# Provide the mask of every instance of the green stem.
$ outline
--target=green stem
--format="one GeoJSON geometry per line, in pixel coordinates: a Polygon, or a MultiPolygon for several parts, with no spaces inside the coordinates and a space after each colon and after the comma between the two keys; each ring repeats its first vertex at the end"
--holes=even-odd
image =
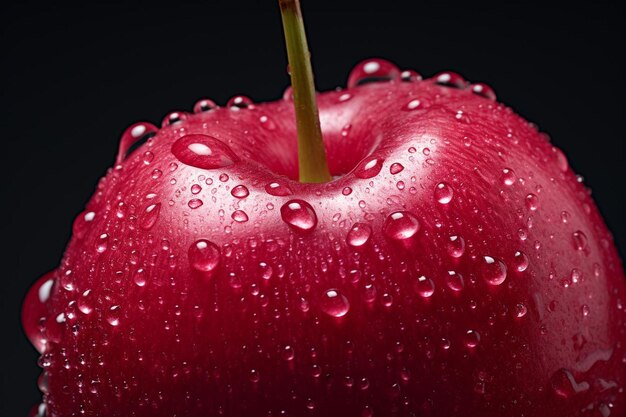
{"type": "Polygon", "coordinates": [[[318,183],[327,182],[332,180],[328,167],[319,118],[312,68],[310,58],[299,0],[279,0],[289,63],[295,110],[298,142],[299,180],[306,183],[318,183]]]}

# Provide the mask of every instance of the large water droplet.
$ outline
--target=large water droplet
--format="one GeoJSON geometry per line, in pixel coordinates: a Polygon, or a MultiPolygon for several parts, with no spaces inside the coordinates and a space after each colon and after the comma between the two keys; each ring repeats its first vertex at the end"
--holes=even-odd
{"type": "Polygon", "coordinates": [[[182,122],[188,118],[188,116],[185,112],[179,111],[173,111],[166,115],[162,121],[161,125],[163,128],[177,124],[181,123],[182,122]]]}
{"type": "Polygon", "coordinates": [[[40,354],[45,350],[46,340],[42,332],[41,323],[42,318],[47,317],[49,313],[47,303],[50,297],[52,288],[54,283],[54,270],[39,278],[29,290],[24,300],[22,311],[22,324],[25,332],[29,340],[40,354]]]}
{"type": "Polygon", "coordinates": [[[395,240],[401,240],[410,238],[418,232],[420,228],[420,223],[416,216],[409,212],[403,211],[399,211],[391,214],[387,217],[383,226],[383,232],[388,237],[395,240]]]}
{"type": "Polygon", "coordinates": [[[445,71],[447,72],[442,72],[433,77],[435,83],[444,86],[454,88],[463,89],[466,87],[467,83],[463,77],[457,73],[450,71],[445,71]]]}
{"type": "Polygon", "coordinates": [[[372,229],[369,225],[361,223],[355,223],[352,227],[350,231],[348,232],[346,240],[349,245],[353,247],[358,247],[362,246],[367,243],[372,233],[372,229]]]}
{"type": "Polygon", "coordinates": [[[390,167],[390,173],[393,175],[397,174],[403,171],[404,170],[404,166],[402,164],[398,163],[393,163],[390,167]]]}
{"type": "Polygon", "coordinates": [[[308,233],[312,231],[317,224],[317,217],[315,211],[307,201],[295,199],[297,200],[290,200],[280,208],[282,219],[294,230],[300,233],[308,233]]]}
{"type": "Polygon", "coordinates": [[[502,170],[501,181],[505,186],[510,186],[514,184],[516,179],[516,176],[513,170],[509,168],[505,168],[502,170]]]}
{"type": "Polygon", "coordinates": [[[449,237],[446,245],[448,254],[452,257],[457,258],[461,257],[464,253],[465,249],[465,242],[462,236],[457,235],[453,235],[449,237]]]}
{"type": "Polygon", "coordinates": [[[515,269],[519,272],[523,272],[524,271],[528,268],[529,264],[529,260],[528,256],[524,253],[520,251],[516,251],[514,255],[514,259],[513,261],[515,269]]]}
{"type": "Polygon", "coordinates": [[[435,195],[435,199],[441,204],[448,204],[452,199],[454,191],[450,185],[445,182],[441,182],[436,185],[434,193],[435,195]]]}
{"type": "Polygon", "coordinates": [[[241,95],[237,96],[235,96],[228,100],[227,105],[227,107],[231,109],[232,110],[237,110],[254,107],[253,106],[253,102],[249,97],[241,95]]]}
{"type": "Polygon", "coordinates": [[[457,292],[462,290],[464,287],[464,280],[461,274],[451,270],[447,272],[446,277],[446,283],[448,287],[452,290],[457,292]]]}
{"type": "Polygon", "coordinates": [[[242,210],[235,210],[232,214],[231,216],[233,220],[240,223],[247,222],[249,219],[247,213],[246,213],[242,210]]]}
{"type": "Polygon", "coordinates": [[[115,306],[112,306],[106,311],[105,316],[106,319],[109,324],[114,327],[119,325],[121,316],[121,306],[117,305],[113,305],[115,306]]]}
{"type": "Polygon", "coordinates": [[[248,196],[249,195],[249,191],[247,187],[243,185],[237,185],[231,190],[231,194],[235,197],[240,198],[244,198],[248,196]]]}
{"type": "Polygon", "coordinates": [[[193,109],[194,113],[203,113],[208,112],[216,108],[218,108],[217,107],[216,103],[212,100],[208,99],[202,99],[198,101],[194,105],[193,109]]]}
{"type": "Polygon", "coordinates": [[[400,70],[392,63],[383,59],[370,59],[361,62],[351,70],[348,80],[347,85],[348,88],[353,88],[359,85],[374,81],[390,81],[397,80],[400,76],[400,70]]]}
{"type": "Polygon", "coordinates": [[[350,304],[347,298],[343,295],[336,289],[329,289],[324,293],[320,302],[320,307],[322,311],[330,316],[338,318],[345,316],[348,312],[350,308],[350,304]]]}
{"type": "Polygon", "coordinates": [[[188,253],[189,262],[193,269],[202,272],[211,272],[218,266],[220,259],[220,251],[217,245],[205,239],[199,239],[190,246],[188,253]]]}
{"type": "Polygon", "coordinates": [[[507,276],[507,268],[504,262],[496,258],[489,256],[483,256],[479,258],[478,272],[482,279],[489,284],[494,285],[498,285],[502,284],[505,280],[507,276]]]}
{"type": "Polygon", "coordinates": [[[198,168],[205,169],[216,169],[226,167],[232,165],[239,160],[238,158],[227,145],[212,136],[196,134],[191,134],[182,137],[173,144],[171,149],[174,156],[184,164],[198,168]]]}
{"type": "Polygon", "coordinates": [[[370,156],[362,160],[357,166],[354,171],[354,175],[359,178],[364,179],[372,178],[377,175],[381,170],[383,165],[384,159],[370,156]]]}

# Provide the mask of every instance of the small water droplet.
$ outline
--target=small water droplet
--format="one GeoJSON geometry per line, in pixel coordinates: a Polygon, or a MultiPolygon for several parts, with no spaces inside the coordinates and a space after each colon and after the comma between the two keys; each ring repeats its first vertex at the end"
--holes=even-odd
{"type": "Polygon", "coordinates": [[[538,209],[539,205],[539,200],[538,198],[535,194],[531,193],[525,197],[525,202],[527,209],[531,211],[535,211],[538,209]]]}
{"type": "Polygon", "coordinates": [[[108,244],[109,238],[108,234],[104,233],[106,234],[101,234],[97,240],[95,245],[97,253],[104,253],[108,248],[108,244]]]}
{"type": "Polygon", "coordinates": [[[239,96],[235,96],[228,100],[227,107],[233,110],[239,110],[253,107],[253,101],[249,97],[241,95],[237,95],[239,96]]]}
{"type": "Polygon", "coordinates": [[[452,290],[457,292],[461,291],[464,287],[464,280],[461,274],[451,270],[447,272],[446,279],[446,283],[448,287],[452,290]]]}
{"type": "Polygon", "coordinates": [[[514,171],[509,168],[505,168],[502,170],[501,181],[505,186],[510,186],[514,184],[516,179],[516,175],[515,175],[514,171]]]}
{"type": "Polygon", "coordinates": [[[480,334],[477,331],[473,330],[468,330],[465,334],[463,338],[463,342],[465,346],[469,348],[473,348],[477,347],[480,342],[481,338],[480,334]]]}
{"type": "Polygon", "coordinates": [[[93,310],[95,301],[91,290],[85,290],[77,300],[77,306],[79,310],[84,314],[90,314],[93,310]]]}
{"type": "Polygon", "coordinates": [[[448,204],[452,199],[454,192],[453,188],[448,184],[444,182],[440,182],[440,183],[436,185],[434,193],[435,195],[435,199],[441,204],[448,204]]]}
{"type": "Polygon", "coordinates": [[[336,289],[330,289],[325,291],[320,302],[320,307],[322,311],[330,316],[338,318],[345,316],[348,312],[350,308],[350,304],[347,298],[343,295],[336,289]]]}
{"type": "Polygon", "coordinates": [[[344,187],[342,191],[342,194],[345,196],[347,196],[351,194],[353,190],[351,189],[353,188],[348,187],[344,187]]]}
{"type": "Polygon", "coordinates": [[[202,191],[202,187],[201,186],[197,184],[193,184],[191,187],[191,192],[193,195],[197,195],[198,194],[202,191]]]}
{"type": "Polygon", "coordinates": [[[371,156],[362,160],[353,171],[355,176],[362,179],[366,179],[371,178],[377,175],[381,171],[383,164],[384,160],[376,157],[371,156]]]}
{"type": "Polygon", "coordinates": [[[463,89],[466,87],[467,83],[463,77],[456,73],[451,71],[445,71],[447,72],[442,72],[438,74],[433,78],[436,84],[452,88],[463,89]]]}
{"type": "Polygon", "coordinates": [[[244,211],[240,210],[235,210],[232,214],[231,216],[234,221],[241,223],[246,222],[249,220],[248,216],[244,211]]]}
{"type": "Polygon", "coordinates": [[[513,261],[515,269],[519,272],[523,272],[528,268],[529,264],[529,258],[524,252],[518,251],[514,253],[514,259],[513,261]]]}
{"type": "Polygon", "coordinates": [[[289,345],[286,345],[282,350],[281,355],[282,359],[286,361],[291,361],[293,360],[295,356],[295,352],[293,347],[289,345]]]}
{"type": "Polygon", "coordinates": [[[416,71],[412,70],[408,69],[410,70],[406,70],[402,71],[400,77],[403,82],[413,82],[420,81],[422,80],[422,76],[418,73],[416,71]]]}
{"type": "Polygon", "coordinates": [[[404,170],[404,166],[402,164],[398,163],[393,163],[390,167],[390,173],[393,175],[397,174],[403,171],[404,170]]]}
{"type": "Polygon", "coordinates": [[[399,79],[400,75],[400,69],[392,63],[383,59],[370,59],[361,62],[351,70],[348,78],[347,87],[352,88],[373,81],[391,81],[399,79]]]}
{"type": "Polygon", "coordinates": [[[193,109],[194,113],[203,113],[208,112],[218,107],[214,101],[209,99],[202,99],[198,101],[194,105],[193,109]]]}
{"type": "Polygon", "coordinates": [[[153,124],[145,122],[139,122],[130,126],[125,130],[120,139],[118,151],[116,159],[116,164],[120,164],[128,155],[131,148],[140,141],[148,137],[153,136],[158,132],[158,128],[153,124]]]}
{"type": "Polygon", "coordinates": [[[369,225],[361,223],[355,223],[350,230],[347,235],[346,240],[349,245],[353,247],[360,247],[367,243],[372,233],[372,229],[369,225]]]}
{"type": "Polygon", "coordinates": [[[234,197],[239,198],[244,198],[248,196],[249,195],[249,191],[247,187],[243,185],[236,185],[231,191],[231,193],[234,197]]]}
{"type": "Polygon", "coordinates": [[[220,259],[220,251],[217,245],[205,239],[199,239],[190,246],[188,253],[189,261],[193,269],[202,272],[211,272],[218,266],[220,259]]]}
{"type": "Polygon", "coordinates": [[[517,318],[521,318],[525,316],[527,313],[527,307],[522,303],[518,303],[515,307],[515,315],[517,318]]]}
{"type": "Polygon", "coordinates": [[[420,296],[424,298],[429,298],[434,294],[435,290],[435,285],[433,281],[429,278],[424,276],[420,276],[415,280],[414,285],[414,289],[416,293],[420,296]]]}
{"type": "Polygon", "coordinates": [[[479,274],[486,283],[493,285],[498,285],[502,284],[505,280],[507,276],[507,268],[504,262],[496,258],[489,256],[483,256],[479,258],[479,274]]]}
{"type": "Polygon", "coordinates": [[[496,95],[493,89],[489,86],[483,83],[476,83],[471,85],[471,91],[475,94],[488,99],[491,100],[496,100],[496,95]]]}
{"type": "Polygon", "coordinates": [[[464,253],[465,249],[465,241],[461,236],[457,235],[453,235],[448,238],[447,246],[447,250],[448,254],[452,257],[457,258],[461,257],[464,253]]]}
{"type": "Polygon", "coordinates": [[[140,217],[140,227],[145,230],[149,230],[154,226],[159,217],[160,212],[161,208],[161,203],[152,204],[147,206],[144,211],[140,217]]]}
{"type": "Polygon", "coordinates": [[[573,233],[572,236],[574,247],[576,250],[580,251],[584,251],[587,249],[588,243],[586,235],[581,231],[579,230],[573,233]]]}
{"type": "Polygon", "coordinates": [[[232,165],[239,160],[238,158],[227,145],[212,136],[196,134],[191,134],[182,137],[173,144],[171,149],[174,156],[184,164],[198,168],[205,169],[216,169],[226,167],[232,165]]]}
{"type": "Polygon", "coordinates": [[[192,209],[196,209],[202,206],[203,205],[203,201],[201,199],[193,198],[195,199],[190,199],[188,202],[188,207],[192,209]]]}
{"type": "Polygon", "coordinates": [[[121,312],[121,308],[119,305],[115,305],[111,307],[110,307],[106,313],[105,315],[106,317],[107,322],[112,326],[118,326],[120,321],[121,312]]]}
{"type": "Polygon", "coordinates": [[[421,107],[421,101],[417,99],[414,99],[410,101],[403,106],[403,110],[408,111],[416,110],[417,109],[421,107]]]}
{"type": "Polygon", "coordinates": [[[293,194],[291,188],[286,184],[276,181],[274,182],[268,183],[265,187],[266,192],[271,195],[276,196],[288,196],[293,194]]]}
{"type": "Polygon", "coordinates": [[[402,240],[410,238],[418,232],[420,228],[420,223],[416,216],[409,212],[405,211],[399,211],[391,214],[387,217],[383,226],[383,232],[388,237],[395,240],[402,240]]]}
{"type": "Polygon", "coordinates": [[[308,233],[312,231],[317,224],[317,216],[310,204],[303,200],[290,200],[281,207],[281,216],[284,222],[288,224],[290,228],[299,233],[308,233]]]}

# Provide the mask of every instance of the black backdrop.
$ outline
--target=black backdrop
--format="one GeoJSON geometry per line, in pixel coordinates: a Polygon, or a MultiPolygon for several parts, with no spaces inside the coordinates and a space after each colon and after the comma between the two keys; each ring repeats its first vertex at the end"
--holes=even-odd
{"type": "MultiPolygon", "coordinates": [[[[108,4],[64,6],[5,5],[0,13],[2,82],[1,185],[2,300],[1,309],[2,380],[0,416],[26,416],[27,408],[38,400],[36,354],[20,331],[19,308],[26,289],[38,276],[57,265],[69,237],[72,221],[94,189],[97,180],[112,163],[121,131],[135,120],[159,121],[169,109],[190,109],[195,100],[207,95],[223,105],[230,96],[243,92],[257,101],[277,99],[288,83],[282,33],[276,0],[250,2],[205,0],[202,4],[108,4]]],[[[585,177],[623,254],[626,244],[624,201],[626,186],[624,140],[625,107],[624,6],[598,2],[554,8],[548,5],[504,1],[495,6],[471,1],[461,5],[445,2],[417,7],[415,0],[376,2],[361,1],[303,0],[318,89],[324,90],[345,84],[347,73],[355,63],[367,57],[381,56],[426,75],[451,68],[473,81],[485,81],[495,89],[499,98],[552,136],[554,143],[565,150],[574,169],[585,177]]]]}

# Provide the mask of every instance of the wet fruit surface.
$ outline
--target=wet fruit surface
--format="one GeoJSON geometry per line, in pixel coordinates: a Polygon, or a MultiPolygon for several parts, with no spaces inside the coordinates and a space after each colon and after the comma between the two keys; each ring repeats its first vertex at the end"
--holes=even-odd
{"type": "Polygon", "coordinates": [[[58,268],[38,281],[26,298],[23,313],[24,329],[41,355],[43,405],[33,408],[33,415],[166,416],[623,416],[626,379],[626,282],[612,240],[586,188],[577,179],[564,158],[535,127],[495,101],[495,93],[485,84],[470,84],[450,71],[426,80],[383,61],[369,60],[358,66],[349,78],[350,89],[323,93],[317,98],[333,181],[325,184],[298,184],[295,122],[289,94],[276,103],[258,104],[240,95],[221,108],[208,99],[197,102],[194,113],[172,112],[164,119],[161,130],[147,123],[135,124],[124,133],[117,161],[74,224],[73,237],[58,268]],[[143,146],[128,154],[133,142],[156,132],[143,146]]]}

